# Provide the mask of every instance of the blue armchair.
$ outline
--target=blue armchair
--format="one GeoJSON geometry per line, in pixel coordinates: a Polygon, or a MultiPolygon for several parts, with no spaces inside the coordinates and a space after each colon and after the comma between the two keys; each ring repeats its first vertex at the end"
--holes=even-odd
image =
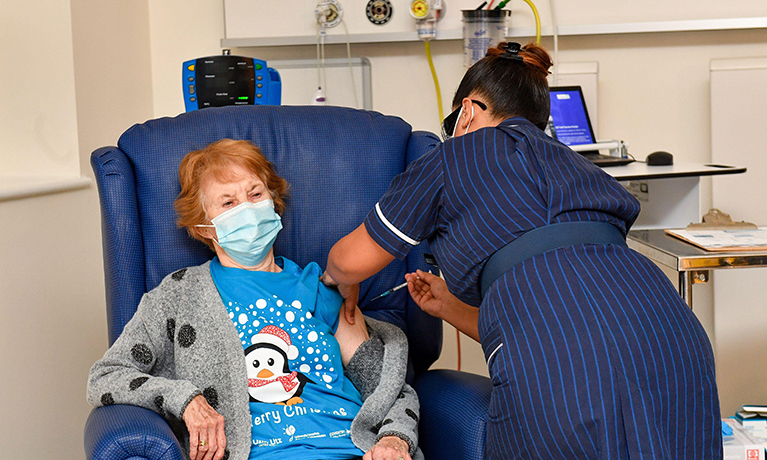
{"type": "MultiPolygon", "coordinates": [[[[116,147],[96,149],[91,158],[100,196],[109,342],[113,343],[134,313],[143,294],[158,285],[165,275],[184,267],[201,264],[214,254],[176,226],[173,202],[179,191],[178,167],[185,154],[222,138],[245,139],[256,143],[291,185],[282,231],[275,244],[275,254],[287,256],[302,266],[313,260],[325,267],[328,251],[336,241],[358,226],[385,190],[393,177],[404,170],[409,162],[433,148],[439,142],[431,133],[415,132],[401,119],[373,112],[331,107],[241,106],[201,110],[135,125],[121,136],[116,147]]],[[[408,378],[421,396],[420,444],[427,459],[483,459],[486,415],[491,385],[488,378],[452,371],[427,371],[441,351],[442,329],[440,321],[423,313],[403,290],[371,302],[376,295],[402,282],[405,272],[426,268],[423,255],[425,248],[417,247],[405,261],[396,261],[360,286],[360,306],[366,315],[393,323],[406,333],[410,346],[408,378]]],[[[85,451],[88,459],[182,459],[185,455],[165,420],[153,412],[134,406],[116,405],[94,409],[85,426],[85,451]]]]}

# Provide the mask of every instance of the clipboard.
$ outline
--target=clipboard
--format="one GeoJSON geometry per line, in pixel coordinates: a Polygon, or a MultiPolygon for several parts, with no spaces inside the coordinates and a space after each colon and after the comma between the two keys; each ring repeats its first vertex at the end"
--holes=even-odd
{"type": "Polygon", "coordinates": [[[666,229],[665,233],[710,252],[766,251],[767,251],[767,226],[750,230],[746,229],[736,230],[696,230],[690,231],[686,230],[666,229]]]}
{"type": "Polygon", "coordinates": [[[688,225],[685,229],[666,229],[665,232],[670,235],[710,252],[763,251],[767,251],[767,227],[757,227],[754,223],[742,222],[733,222],[729,215],[717,209],[712,209],[704,215],[702,223],[688,225]]]}

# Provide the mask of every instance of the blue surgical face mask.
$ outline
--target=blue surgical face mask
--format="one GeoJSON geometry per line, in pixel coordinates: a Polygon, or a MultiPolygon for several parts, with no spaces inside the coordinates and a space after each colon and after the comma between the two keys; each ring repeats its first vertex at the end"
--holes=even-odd
{"type": "MultiPolygon", "coordinates": [[[[216,231],[217,240],[214,240],[226,253],[233,260],[243,266],[250,267],[257,265],[264,260],[282,227],[280,216],[274,210],[273,200],[265,200],[257,203],[243,203],[219,215],[211,221],[216,231]]],[[[205,225],[198,225],[202,227],[212,227],[205,225]]]]}

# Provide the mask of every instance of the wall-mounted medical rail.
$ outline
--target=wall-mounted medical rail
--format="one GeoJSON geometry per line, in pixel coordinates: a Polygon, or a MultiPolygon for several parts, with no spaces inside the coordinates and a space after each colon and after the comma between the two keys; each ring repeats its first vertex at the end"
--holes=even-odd
{"type": "MultiPolygon", "coordinates": [[[[648,33],[665,33],[762,29],[767,28],[767,17],[751,17],[747,18],[733,18],[686,20],[629,23],[603,24],[565,25],[558,26],[558,36],[580,36],[648,33]]],[[[235,38],[223,38],[220,45],[225,48],[242,47],[258,47],[304,45],[317,45],[317,35],[302,35],[302,36],[235,38]]],[[[415,31],[405,32],[359,33],[349,35],[350,43],[415,42],[420,40],[415,31]]],[[[437,30],[436,40],[463,40],[463,35],[461,30],[437,30]]],[[[510,38],[535,36],[535,28],[529,27],[516,28],[510,27],[507,36],[510,38]]],[[[325,44],[345,44],[348,38],[345,34],[326,34],[325,44]]],[[[553,36],[553,27],[544,26],[542,30],[542,36],[553,36]]]]}

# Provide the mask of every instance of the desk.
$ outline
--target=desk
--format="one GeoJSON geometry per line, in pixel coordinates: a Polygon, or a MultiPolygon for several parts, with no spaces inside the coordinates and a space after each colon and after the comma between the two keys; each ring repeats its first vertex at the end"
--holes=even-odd
{"type": "Polygon", "coordinates": [[[637,161],[623,166],[607,167],[602,170],[620,182],[640,201],[642,209],[633,229],[685,228],[689,223],[700,222],[701,216],[700,193],[700,177],[746,173],[746,167],[688,163],[682,163],[666,166],[649,166],[645,163],[637,161]]]}
{"type": "Polygon", "coordinates": [[[679,292],[689,307],[693,308],[692,287],[695,283],[707,282],[710,277],[708,271],[712,269],[762,267],[767,267],[767,251],[713,252],[708,252],[669,235],[662,228],[653,230],[638,230],[630,231],[627,238],[628,246],[662,266],[670,268],[678,272],[679,280],[679,292]]]}
{"type": "Polygon", "coordinates": [[[707,176],[731,174],[737,174],[747,172],[745,167],[709,164],[684,163],[665,166],[650,166],[643,162],[637,161],[621,166],[603,168],[604,171],[620,181],[652,179],[660,179],[707,176]]]}

